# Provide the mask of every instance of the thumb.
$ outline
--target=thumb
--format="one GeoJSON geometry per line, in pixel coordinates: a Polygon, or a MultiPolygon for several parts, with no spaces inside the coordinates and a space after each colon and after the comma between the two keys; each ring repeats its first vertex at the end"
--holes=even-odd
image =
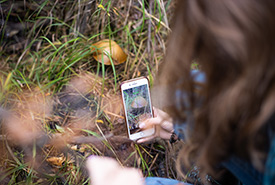
{"type": "Polygon", "coordinates": [[[137,143],[144,143],[152,140],[157,136],[153,135],[145,138],[142,138],[137,141],[137,143]]]}
{"type": "Polygon", "coordinates": [[[144,180],[143,180],[141,172],[136,169],[132,168],[123,168],[119,165],[117,161],[111,158],[95,156],[92,156],[88,158],[87,163],[87,167],[89,171],[90,178],[93,185],[128,185],[128,184],[135,185],[143,185],[144,180]]]}
{"type": "Polygon", "coordinates": [[[103,157],[97,156],[90,156],[87,161],[87,166],[89,173],[89,175],[93,184],[94,185],[102,185],[104,179],[108,179],[110,178],[109,174],[115,174],[112,172],[116,172],[116,169],[120,168],[119,164],[114,160],[110,158],[103,157]]]}

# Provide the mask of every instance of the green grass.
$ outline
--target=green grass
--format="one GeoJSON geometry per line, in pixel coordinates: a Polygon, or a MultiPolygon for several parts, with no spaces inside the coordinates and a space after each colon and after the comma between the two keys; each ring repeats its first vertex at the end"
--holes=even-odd
{"type": "MultiPolygon", "coordinates": [[[[82,130],[83,136],[93,135],[97,137],[104,137],[107,132],[111,132],[116,129],[117,121],[113,122],[103,111],[101,106],[104,98],[114,94],[119,94],[119,85],[122,81],[141,76],[147,76],[153,86],[153,79],[164,57],[166,40],[170,31],[168,23],[173,11],[173,4],[171,0],[154,0],[151,5],[146,0],[130,1],[113,1],[109,0],[85,1],[44,1],[40,4],[33,0],[28,0],[23,14],[18,10],[25,7],[23,0],[8,5],[8,1],[0,1],[2,6],[6,5],[8,8],[4,9],[5,21],[4,30],[9,26],[9,22],[17,21],[30,26],[21,31],[12,38],[6,38],[5,32],[2,32],[1,39],[2,50],[0,54],[1,58],[0,73],[0,97],[1,107],[8,110],[13,110],[22,100],[24,95],[39,92],[45,97],[54,98],[58,93],[63,92],[66,85],[73,78],[86,71],[97,76],[102,81],[100,89],[95,90],[100,93],[95,100],[97,106],[95,120],[102,120],[103,123],[95,123],[95,130],[82,130]],[[95,61],[91,48],[92,44],[105,38],[115,40],[128,55],[127,62],[115,66],[110,55],[112,65],[108,66],[95,61]],[[23,45],[18,51],[12,50],[13,46],[10,41],[14,38],[18,40],[22,38],[27,38],[29,43],[23,45]],[[18,5],[18,9],[14,9],[14,5],[18,5]],[[104,130],[104,126],[109,127],[104,130]]],[[[10,184],[38,184],[44,182],[51,184],[89,184],[89,178],[79,179],[83,174],[84,159],[89,155],[104,155],[103,148],[110,151],[114,158],[120,159],[120,150],[105,137],[101,146],[90,144],[80,144],[76,146],[84,148],[84,152],[72,151],[68,148],[59,152],[54,148],[33,143],[24,149],[19,143],[16,147],[9,141],[5,141],[6,150],[11,158],[1,158],[0,171],[4,171],[5,175],[0,178],[0,182],[9,179],[10,184]],[[29,161],[42,160],[43,164],[47,163],[46,159],[52,156],[57,156],[62,153],[66,157],[63,165],[59,167],[50,166],[51,171],[42,173],[29,161]],[[74,156],[74,162],[70,163],[67,156],[74,156]]],[[[141,168],[145,176],[151,176],[158,175],[157,168],[157,162],[152,162],[154,158],[159,160],[154,145],[135,146],[126,153],[125,163],[141,168]]],[[[69,133],[68,128],[61,125],[56,128],[50,128],[47,115],[42,115],[41,128],[52,139],[53,135],[69,133]]],[[[158,150],[165,152],[167,145],[162,142],[163,148],[158,150]]],[[[2,135],[6,134],[1,124],[0,130],[2,135]]],[[[172,177],[169,172],[166,177],[172,177]]]]}

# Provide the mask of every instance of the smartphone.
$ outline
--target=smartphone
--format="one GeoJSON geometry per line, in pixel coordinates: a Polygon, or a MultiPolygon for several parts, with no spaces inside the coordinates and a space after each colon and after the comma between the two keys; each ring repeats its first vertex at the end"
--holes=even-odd
{"type": "Polygon", "coordinates": [[[128,135],[131,140],[135,140],[152,135],[153,135],[155,131],[154,127],[149,128],[145,130],[141,130],[139,127],[139,123],[146,119],[153,117],[153,113],[150,94],[149,87],[149,82],[147,78],[145,77],[140,77],[142,78],[138,78],[126,81],[123,82],[120,87],[125,115],[126,124],[128,132],[128,135]]]}

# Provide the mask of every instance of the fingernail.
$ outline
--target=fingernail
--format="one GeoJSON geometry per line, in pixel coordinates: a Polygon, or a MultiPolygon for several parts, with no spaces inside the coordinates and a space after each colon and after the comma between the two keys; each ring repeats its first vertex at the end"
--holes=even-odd
{"type": "Polygon", "coordinates": [[[145,124],[143,122],[139,124],[139,128],[144,128],[145,126],[145,124]]]}

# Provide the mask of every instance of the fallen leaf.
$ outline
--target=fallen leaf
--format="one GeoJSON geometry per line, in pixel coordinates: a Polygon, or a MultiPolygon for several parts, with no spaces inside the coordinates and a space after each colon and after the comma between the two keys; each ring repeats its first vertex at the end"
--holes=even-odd
{"type": "Polygon", "coordinates": [[[58,166],[62,166],[62,165],[65,160],[65,158],[63,157],[50,157],[45,160],[51,164],[51,165],[58,166]]]}

